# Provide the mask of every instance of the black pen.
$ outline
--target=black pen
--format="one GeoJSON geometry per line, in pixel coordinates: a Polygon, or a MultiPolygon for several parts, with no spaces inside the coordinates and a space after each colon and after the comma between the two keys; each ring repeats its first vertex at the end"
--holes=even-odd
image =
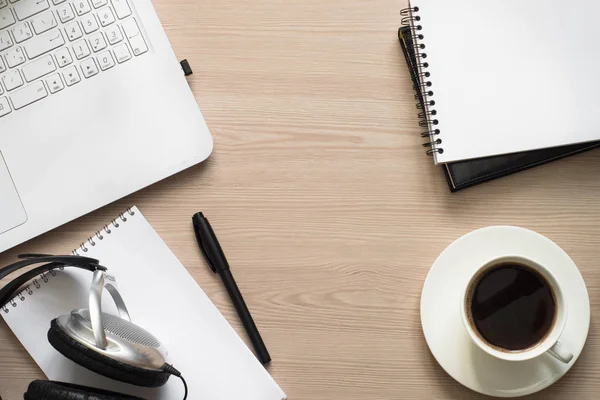
{"type": "Polygon", "coordinates": [[[230,267],[214,232],[208,220],[204,216],[202,212],[193,215],[193,221],[194,229],[198,244],[208,264],[212,271],[219,274],[248,335],[254,347],[257,357],[262,364],[267,364],[272,360],[254,321],[238,287],[231,272],[230,267]]]}

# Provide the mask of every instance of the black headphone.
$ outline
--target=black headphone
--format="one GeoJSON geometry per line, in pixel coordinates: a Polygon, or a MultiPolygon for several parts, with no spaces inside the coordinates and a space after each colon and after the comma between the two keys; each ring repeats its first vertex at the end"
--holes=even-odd
{"type": "MultiPolygon", "coordinates": [[[[0,280],[12,273],[28,266],[42,264],[17,277],[0,290],[0,308],[4,307],[28,281],[48,271],[66,267],[73,267],[87,270],[93,273],[88,308],[73,311],[52,320],[47,336],[49,342],[59,353],[83,367],[109,378],[138,386],[149,387],[159,387],[164,385],[172,374],[181,379],[185,389],[184,400],[187,398],[188,390],[187,385],[180,372],[171,365],[166,362],[166,351],[159,341],[151,334],[142,328],[132,323],[125,302],[114,285],[105,281],[106,268],[100,265],[98,260],[79,256],[56,256],[32,254],[18,256],[21,261],[0,269],[0,280]],[[101,300],[104,289],[108,291],[117,306],[118,316],[101,312],[101,300]]],[[[30,384],[23,400],[143,400],[141,398],[98,389],[61,382],[36,380],[30,384]]]]}

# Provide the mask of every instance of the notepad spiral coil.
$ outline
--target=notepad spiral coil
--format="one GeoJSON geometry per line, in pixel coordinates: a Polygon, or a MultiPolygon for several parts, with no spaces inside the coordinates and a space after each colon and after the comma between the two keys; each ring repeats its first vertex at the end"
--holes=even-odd
{"type": "MultiPolygon", "coordinates": [[[[13,309],[17,307],[19,302],[24,302],[26,299],[25,295],[29,296],[33,295],[35,291],[40,289],[49,282],[51,278],[56,276],[58,274],[54,269],[49,271],[41,274],[36,278],[31,280],[31,282],[25,286],[22,290],[5,305],[0,310],[6,314],[8,314],[12,308],[13,309]]],[[[63,267],[56,268],[61,271],[65,269],[63,267]]]]}
{"type": "Polygon", "coordinates": [[[425,36],[418,32],[422,30],[422,25],[419,24],[422,18],[418,15],[419,7],[408,7],[400,11],[400,15],[402,16],[401,25],[405,27],[409,27],[411,31],[411,40],[407,43],[408,49],[413,55],[417,70],[414,79],[415,83],[414,88],[416,92],[415,99],[419,101],[416,106],[420,111],[418,115],[419,119],[419,126],[428,129],[420,134],[422,138],[429,138],[428,142],[423,143],[423,146],[428,148],[427,155],[443,154],[444,149],[440,147],[442,140],[439,136],[441,132],[436,126],[439,124],[439,120],[435,118],[438,112],[434,109],[435,103],[433,98],[434,93],[431,89],[433,83],[429,79],[432,75],[427,71],[429,64],[423,60],[427,58],[427,53],[423,52],[426,47],[423,41],[425,36]]]}
{"type": "Polygon", "coordinates": [[[89,251],[88,246],[96,246],[96,241],[100,241],[104,240],[105,235],[109,235],[112,233],[112,229],[118,229],[121,223],[125,223],[128,219],[127,215],[131,216],[135,216],[135,212],[129,207],[124,213],[120,213],[118,217],[112,220],[100,230],[95,232],[95,234],[89,237],[86,241],[82,242],[78,248],[72,251],[72,255],[81,255],[80,252],[86,253],[89,251]]]}
{"type": "MultiPolygon", "coordinates": [[[[23,302],[26,300],[26,296],[30,296],[34,295],[36,291],[41,289],[45,285],[54,277],[58,274],[55,270],[51,270],[40,275],[29,283],[14,297],[4,306],[0,310],[6,314],[10,313],[10,310],[16,308],[19,302],[23,302]]],[[[124,213],[120,213],[118,217],[114,219],[80,245],[79,247],[71,252],[74,255],[81,255],[80,251],[85,253],[89,251],[88,246],[95,246],[97,241],[104,240],[106,235],[110,235],[114,229],[118,229],[122,223],[128,222],[128,216],[134,216],[136,212],[129,208],[124,213]]],[[[65,267],[59,267],[57,270],[63,271],[65,267]]]]}

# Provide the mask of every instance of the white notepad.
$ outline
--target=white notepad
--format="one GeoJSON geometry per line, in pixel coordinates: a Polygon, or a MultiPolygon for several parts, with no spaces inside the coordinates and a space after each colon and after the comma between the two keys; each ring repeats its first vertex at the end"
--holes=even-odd
{"type": "Polygon", "coordinates": [[[419,56],[420,64],[429,63],[421,70],[432,75],[423,79],[432,83],[424,90],[434,92],[428,99],[436,102],[429,109],[438,113],[430,116],[430,121],[438,120],[438,125],[428,125],[431,130],[439,129],[441,133],[432,137],[434,157],[437,163],[442,163],[584,142],[600,140],[600,30],[600,2],[587,0],[554,1],[542,0],[410,0],[410,6],[419,8],[412,15],[413,32],[424,37],[417,39],[419,53],[428,55],[424,59],[419,56]]]}
{"type": "MultiPolygon", "coordinates": [[[[189,386],[189,400],[224,400],[281,400],[286,398],[284,393],[153,229],[137,208],[133,208],[109,224],[85,243],[85,255],[99,260],[117,280],[119,290],[125,300],[133,321],[153,334],[163,343],[168,351],[168,361],[181,371],[189,386]]],[[[51,347],[46,337],[51,320],[74,309],[86,308],[92,273],[67,267],[66,270],[45,274],[30,284],[0,312],[10,327],[49,379],[93,386],[140,396],[152,400],[175,400],[183,398],[183,388],[180,380],[172,376],[164,387],[156,389],[146,389],[114,381],[89,371],[68,360],[51,347]]],[[[103,310],[116,311],[106,291],[103,300],[103,310]]]]}

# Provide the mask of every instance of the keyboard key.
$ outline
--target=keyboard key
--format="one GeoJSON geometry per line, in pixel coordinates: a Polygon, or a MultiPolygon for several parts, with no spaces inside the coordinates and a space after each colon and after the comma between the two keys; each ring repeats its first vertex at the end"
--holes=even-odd
{"type": "Polygon", "coordinates": [[[99,26],[94,15],[90,14],[81,19],[81,21],[85,34],[89,34],[99,29],[99,26]]]}
{"type": "Polygon", "coordinates": [[[113,45],[123,40],[123,37],[119,28],[118,25],[114,25],[110,27],[105,31],[107,37],[110,44],[113,45]]]}
{"type": "Polygon", "coordinates": [[[134,55],[138,56],[145,53],[148,49],[146,45],[144,40],[141,35],[128,39],[133,50],[134,55]]]}
{"type": "Polygon", "coordinates": [[[64,69],[63,74],[63,78],[64,78],[67,85],[67,86],[71,86],[79,82],[80,82],[80,77],[78,72],[76,66],[72,65],[64,69]]]}
{"type": "Polygon", "coordinates": [[[59,18],[63,24],[75,18],[75,16],[74,12],[70,3],[67,3],[57,7],[57,11],[59,18]]]}
{"type": "Polygon", "coordinates": [[[46,90],[42,81],[38,81],[18,91],[11,94],[10,96],[14,109],[17,110],[33,103],[41,99],[46,97],[48,94],[46,90]]]}
{"type": "Polygon", "coordinates": [[[106,48],[107,46],[106,42],[101,32],[97,32],[89,36],[89,41],[91,45],[93,51],[96,52],[100,51],[106,48]]]}
{"type": "Polygon", "coordinates": [[[33,34],[30,27],[29,22],[25,21],[15,25],[13,27],[11,30],[15,39],[16,43],[20,43],[32,37],[34,35],[33,34]]]}
{"type": "Polygon", "coordinates": [[[107,8],[104,8],[98,12],[98,17],[103,28],[115,22],[115,18],[112,11],[109,7],[105,7],[107,8]]]}
{"type": "Polygon", "coordinates": [[[87,0],[76,0],[74,3],[75,10],[77,14],[77,15],[81,16],[91,11],[91,8],[87,0]]]}
{"type": "Polygon", "coordinates": [[[125,35],[128,39],[134,54],[134,55],[138,56],[148,51],[148,49],[136,23],[135,19],[131,18],[124,21],[122,25],[125,35]]]}
{"type": "Polygon", "coordinates": [[[59,74],[53,74],[46,78],[45,80],[51,94],[57,93],[58,92],[64,89],[64,85],[61,79],[59,74]]]}
{"type": "Polygon", "coordinates": [[[84,78],[88,79],[149,51],[149,45],[145,40],[128,0],[0,0],[0,118],[79,83],[84,78]]]}
{"type": "Polygon", "coordinates": [[[57,50],[54,54],[60,68],[64,67],[72,63],[73,60],[69,50],[66,46],[57,50]]]}
{"type": "Polygon", "coordinates": [[[64,26],[65,27],[65,31],[69,40],[69,41],[73,41],[82,37],[83,33],[80,26],[78,21],[74,21],[64,26]]]}
{"type": "Polygon", "coordinates": [[[27,82],[31,82],[52,72],[56,71],[57,68],[54,61],[50,55],[45,56],[40,58],[35,61],[30,63],[26,65],[22,68],[22,72],[24,77],[27,82]]]}
{"type": "Polygon", "coordinates": [[[50,5],[47,0],[20,0],[14,7],[14,9],[18,19],[22,21],[23,20],[50,8],[50,5]]]}
{"type": "Polygon", "coordinates": [[[130,18],[122,22],[122,28],[127,38],[130,38],[140,34],[139,28],[135,19],[134,18],[130,18]]]}
{"type": "Polygon", "coordinates": [[[126,44],[124,43],[115,46],[113,50],[118,63],[122,63],[128,61],[132,57],[126,44]]]}
{"type": "Polygon", "coordinates": [[[83,72],[83,75],[87,78],[89,78],[97,74],[98,74],[99,71],[95,62],[93,58],[88,58],[81,63],[81,68],[83,72]]]}
{"type": "Polygon", "coordinates": [[[35,17],[31,18],[31,22],[33,26],[34,30],[36,34],[40,34],[49,30],[57,26],[58,24],[56,20],[52,11],[46,11],[35,16],[35,17]]]}
{"type": "Polygon", "coordinates": [[[25,62],[26,58],[21,47],[14,47],[16,48],[11,48],[5,55],[7,63],[9,68],[13,68],[25,62]]]}
{"type": "Polygon", "coordinates": [[[106,5],[107,3],[108,5],[108,0],[92,0],[93,7],[96,8],[96,9],[106,5]]]}
{"type": "Polygon", "coordinates": [[[111,0],[112,4],[119,19],[123,19],[131,15],[131,10],[127,2],[127,0],[111,0]]]}
{"type": "Polygon", "coordinates": [[[9,104],[8,99],[5,97],[0,97],[0,117],[2,117],[11,113],[11,108],[9,104]]]}
{"type": "Polygon", "coordinates": [[[60,31],[61,30],[53,30],[36,36],[24,43],[25,52],[30,59],[35,58],[39,56],[57,48],[65,44],[65,42],[60,31]]]}
{"type": "Polygon", "coordinates": [[[0,29],[2,29],[7,27],[13,25],[16,21],[12,13],[11,9],[7,8],[2,8],[4,9],[0,9],[0,29]]]}
{"type": "Polygon", "coordinates": [[[2,51],[12,46],[13,42],[8,31],[6,30],[4,31],[0,31],[0,51],[2,51]]]}
{"type": "Polygon", "coordinates": [[[88,46],[87,42],[84,39],[77,42],[73,45],[73,50],[76,57],[79,60],[83,58],[88,56],[91,53],[88,46]]]}
{"type": "Polygon", "coordinates": [[[115,64],[114,60],[110,52],[108,50],[101,53],[97,56],[98,63],[102,71],[112,68],[115,64]]]}
{"type": "Polygon", "coordinates": [[[18,70],[12,70],[14,71],[10,71],[4,75],[3,80],[5,86],[7,90],[7,91],[11,91],[23,85],[23,81],[18,70]]]}

